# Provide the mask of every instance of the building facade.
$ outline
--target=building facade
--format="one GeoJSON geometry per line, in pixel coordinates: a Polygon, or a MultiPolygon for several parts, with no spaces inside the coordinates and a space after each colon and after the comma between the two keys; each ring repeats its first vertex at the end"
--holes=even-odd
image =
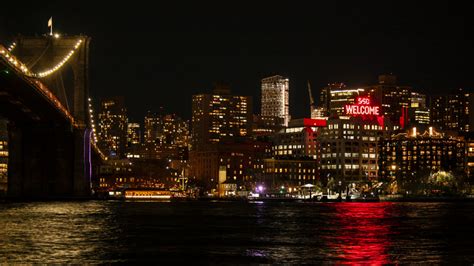
{"type": "Polygon", "coordinates": [[[124,105],[124,97],[114,97],[112,98],[107,98],[102,100],[98,120],[99,125],[98,132],[98,145],[107,157],[124,158],[126,153],[127,141],[127,128],[128,122],[126,113],[126,109],[124,105]]]}
{"type": "Polygon", "coordinates": [[[268,77],[261,80],[261,115],[268,117],[279,117],[283,119],[283,125],[287,126],[290,120],[289,105],[289,79],[278,75],[274,76],[268,77]]]}
{"type": "Polygon", "coordinates": [[[408,126],[408,109],[410,108],[412,93],[412,88],[409,86],[401,86],[397,84],[397,76],[390,74],[385,75],[380,75],[378,78],[378,84],[371,86],[365,87],[365,92],[373,101],[381,106],[382,114],[386,118],[390,119],[391,123],[399,125],[402,128],[408,126]]]}
{"type": "Polygon", "coordinates": [[[269,192],[274,191],[279,191],[284,187],[284,192],[291,193],[299,191],[301,186],[305,184],[314,184],[319,181],[319,146],[317,140],[320,127],[326,126],[326,120],[319,120],[304,118],[300,119],[291,120],[287,128],[282,129],[271,137],[272,149],[272,155],[264,160],[264,177],[262,184],[269,192]]]}
{"type": "Polygon", "coordinates": [[[279,131],[285,127],[283,127],[284,119],[280,117],[271,116],[267,117],[269,116],[254,115],[253,118],[252,131],[252,135],[257,137],[260,136],[268,136],[279,131]]]}
{"type": "Polygon", "coordinates": [[[382,180],[390,182],[396,182],[399,191],[407,190],[407,184],[416,183],[416,181],[421,180],[438,171],[448,171],[459,174],[465,172],[466,162],[466,150],[464,138],[445,134],[438,132],[432,127],[423,132],[418,132],[416,126],[408,132],[393,134],[381,140],[379,148],[380,152],[379,171],[382,180]]]}
{"type": "Polygon", "coordinates": [[[410,99],[409,118],[409,126],[419,126],[428,125],[431,123],[430,114],[430,110],[427,103],[426,95],[418,92],[412,91],[410,99]]]}
{"type": "Polygon", "coordinates": [[[253,119],[252,112],[252,98],[249,96],[242,96],[232,95],[229,88],[225,87],[217,87],[212,94],[205,94],[193,95],[192,102],[192,135],[191,139],[192,145],[192,149],[198,149],[205,148],[206,145],[218,143],[224,141],[231,141],[235,139],[249,136],[251,132],[253,119]]]}
{"type": "Polygon", "coordinates": [[[457,89],[451,91],[450,95],[434,97],[432,102],[431,111],[431,120],[433,125],[443,130],[448,130],[462,132],[469,132],[474,130],[474,94],[463,89],[457,89]]]}
{"type": "Polygon", "coordinates": [[[355,89],[349,88],[343,83],[332,83],[321,89],[320,95],[319,112],[314,114],[315,118],[317,116],[324,117],[324,112],[326,117],[337,117],[345,115],[345,105],[354,104],[356,97],[364,95],[364,89],[357,88],[355,89]]]}
{"type": "Polygon", "coordinates": [[[233,142],[208,145],[206,149],[194,150],[190,151],[189,155],[190,173],[191,177],[201,181],[205,188],[211,190],[216,189],[219,179],[219,170],[222,166],[225,170],[225,174],[228,182],[236,183],[241,190],[246,189],[250,189],[257,182],[261,180],[264,166],[264,159],[270,155],[271,151],[271,147],[270,143],[255,141],[246,141],[242,142],[233,142]]]}

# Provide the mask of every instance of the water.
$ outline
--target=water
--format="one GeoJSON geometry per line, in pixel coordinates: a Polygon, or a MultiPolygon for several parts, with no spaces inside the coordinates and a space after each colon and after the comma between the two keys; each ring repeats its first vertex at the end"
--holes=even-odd
{"type": "Polygon", "coordinates": [[[377,264],[398,263],[451,263],[472,264],[474,260],[474,203],[254,203],[232,202],[134,202],[88,201],[77,202],[0,203],[0,263],[118,263],[125,264],[153,262],[178,263],[232,264],[239,263],[365,263],[377,264]]]}

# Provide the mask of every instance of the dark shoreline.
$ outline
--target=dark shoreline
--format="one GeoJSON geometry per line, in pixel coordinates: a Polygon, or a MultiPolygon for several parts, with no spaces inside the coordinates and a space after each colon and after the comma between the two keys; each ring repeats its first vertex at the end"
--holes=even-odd
{"type": "Polygon", "coordinates": [[[388,198],[384,198],[377,200],[352,200],[350,201],[333,199],[329,200],[302,199],[298,198],[256,198],[252,199],[242,198],[215,198],[211,197],[191,198],[172,198],[168,200],[164,200],[144,199],[140,200],[94,197],[68,198],[70,197],[55,197],[53,198],[0,198],[0,203],[17,202],[48,202],[59,201],[70,202],[101,201],[123,201],[138,202],[142,201],[151,202],[155,201],[158,202],[215,202],[243,202],[247,203],[252,202],[291,202],[314,203],[335,203],[339,202],[354,203],[371,203],[394,202],[428,202],[426,203],[435,202],[444,202],[448,203],[455,202],[461,203],[470,202],[474,202],[474,197],[410,197],[388,198]]]}

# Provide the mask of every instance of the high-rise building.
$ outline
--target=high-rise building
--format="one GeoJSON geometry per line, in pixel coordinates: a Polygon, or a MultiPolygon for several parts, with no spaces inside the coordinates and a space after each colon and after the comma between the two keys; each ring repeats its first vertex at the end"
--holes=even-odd
{"type": "Polygon", "coordinates": [[[274,76],[268,77],[261,80],[261,115],[269,117],[272,116],[283,118],[283,125],[287,126],[290,120],[289,105],[289,79],[278,75],[274,76]]]}
{"type": "Polygon", "coordinates": [[[322,89],[320,95],[320,101],[318,107],[319,110],[313,114],[312,113],[313,118],[322,117],[326,111],[326,116],[334,117],[345,116],[345,106],[347,105],[354,104],[356,97],[360,96],[364,94],[364,89],[357,88],[357,89],[348,88],[344,83],[332,83],[322,89]]]}
{"type": "Polygon", "coordinates": [[[7,121],[2,119],[0,119],[0,196],[5,194],[7,192],[8,182],[8,138],[7,121]]]}
{"type": "Polygon", "coordinates": [[[141,133],[140,124],[138,123],[128,123],[127,132],[127,140],[128,146],[136,145],[141,143],[141,133]]]}
{"type": "Polygon", "coordinates": [[[408,109],[410,106],[412,88],[408,86],[402,86],[398,85],[396,76],[391,74],[384,75],[380,75],[378,79],[378,84],[364,88],[366,92],[371,98],[374,103],[380,104],[383,116],[390,119],[392,123],[397,124],[402,128],[406,127],[408,122],[408,109]]]}
{"type": "Polygon", "coordinates": [[[170,114],[163,117],[163,122],[164,146],[170,149],[181,147],[188,147],[189,143],[189,128],[188,121],[184,120],[180,117],[174,114],[170,114]]]}
{"type": "Polygon", "coordinates": [[[137,159],[141,158],[141,148],[142,150],[141,133],[140,124],[138,123],[128,123],[127,132],[127,146],[126,157],[130,159],[137,159]]]}
{"type": "Polygon", "coordinates": [[[164,121],[163,118],[164,114],[160,111],[161,112],[157,113],[148,112],[144,119],[144,142],[147,143],[152,143],[161,144],[163,137],[164,133],[163,132],[164,127],[163,125],[164,121]]]}
{"type": "Polygon", "coordinates": [[[409,115],[409,124],[413,126],[424,125],[429,125],[430,123],[430,111],[428,107],[427,106],[426,100],[426,95],[421,93],[412,91],[411,94],[410,100],[409,115]]]}
{"type": "Polygon", "coordinates": [[[243,96],[231,95],[229,87],[218,86],[214,89],[213,94],[205,94],[193,95],[192,102],[192,149],[199,149],[209,144],[218,143],[224,140],[233,140],[236,138],[249,136],[251,132],[252,122],[252,98],[249,96],[243,96]]]}
{"type": "Polygon", "coordinates": [[[189,127],[188,122],[176,115],[172,114],[164,114],[163,112],[157,113],[151,113],[149,112],[145,118],[145,128],[144,157],[152,159],[167,158],[172,158],[183,157],[178,154],[183,154],[183,149],[187,151],[189,143],[189,127]]]}
{"type": "Polygon", "coordinates": [[[438,127],[442,130],[449,130],[463,132],[469,132],[474,130],[474,93],[468,92],[461,88],[451,91],[450,95],[436,97],[433,99],[431,108],[432,124],[438,127]]]}
{"type": "Polygon", "coordinates": [[[125,157],[127,142],[127,120],[126,109],[124,105],[124,97],[114,97],[102,100],[99,115],[99,121],[98,144],[100,149],[109,157],[123,158],[125,157]]]}

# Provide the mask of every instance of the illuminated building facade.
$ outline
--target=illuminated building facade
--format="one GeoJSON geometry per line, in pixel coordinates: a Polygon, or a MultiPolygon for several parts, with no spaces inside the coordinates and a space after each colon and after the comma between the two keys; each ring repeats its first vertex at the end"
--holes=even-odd
{"type": "Polygon", "coordinates": [[[290,119],[289,108],[289,79],[278,75],[274,76],[268,77],[261,80],[261,116],[271,117],[271,116],[283,118],[283,125],[286,126],[288,125],[290,119]]]}
{"type": "Polygon", "coordinates": [[[0,196],[5,194],[7,192],[8,184],[8,138],[7,121],[5,120],[0,119],[0,196]]]}
{"type": "Polygon", "coordinates": [[[355,102],[356,97],[364,95],[364,89],[352,89],[348,88],[344,83],[332,83],[322,89],[320,95],[320,102],[319,106],[320,110],[314,114],[314,119],[318,115],[324,117],[322,113],[326,112],[326,116],[334,117],[343,116],[345,115],[345,105],[352,104],[355,102]]]}
{"type": "Polygon", "coordinates": [[[137,159],[141,158],[141,151],[142,147],[141,136],[141,128],[139,123],[128,123],[127,132],[127,147],[126,158],[133,159],[137,159]]]}
{"type": "Polygon", "coordinates": [[[311,109],[311,119],[327,119],[328,117],[328,115],[326,109],[322,107],[316,107],[311,109]]]}
{"type": "Polygon", "coordinates": [[[189,143],[189,126],[188,121],[184,120],[178,116],[174,114],[169,114],[164,116],[163,120],[163,138],[164,136],[163,142],[165,147],[169,149],[174,149],[180,147],[188,147],[189,143]]]}
{"type": "Polygon", "coordinates": [[[283,126],[284,120],[283,118],[279,117],[269,116],[253,115],[252,134],[254,136],[268,136],[284,128],[283,126]]]}
{"type": "Polygon", "coordinates": [[[471,132],[467,134],[466,139],[466,151],[467,163],[466,170],[469,182],[472,188],[474,188],[474,134],[471,132]]]}
{"type": "Polygon", "coordinates": [[[165,159],[163,158],[184,159],[187,155],[187,151],[189,143],[189,130],[188,121],[182,119],[178,116],[174,114],[164,114],[160,113],[158,114],[148,113],[145,119],[145,141],[142,149],[143,153],[140,157],[151,159],[165,159]]]}
{"type": "Polygon", "coordinates": [[[319,180],[319,148],[317,138],[319,127],[325,127],[328,120],[317,120],[304,118],[300,119],[291,120],[287,128],[285,128],[271,137],[272,147],[272,157],[264,159],[264,179],[262,183],[268,190],[280,190],[282,186],[286,191],[290,193],[298,191],[301,185],[309,183],[313,184],[319,180]]]}
{"type": "Polygon", "coordinates": [[[195,150],[190,151],[189,155],[190,171],[190,176],[199,180],[204,184],[206,188],[211,189],[217,188],[219,173],[219,169],[222,165],[226,170],[227,181],[236,183],[240,189],[244,188],[249,189],[262,178],[264,163],[264,159],[271,154],[271,143],[256,141],[245,141],[243,142],[237,142],[221,143],[207,146],[207,149],[195,150]]]}
{"type": "Polygon", "coordinates": [[[387,118],[394,124],[398,124],[402,128],[406,127],[408,123],[408,109],[410,108],[412,93],[412,88],[408,86],[403,86],[397,85],[397,77],[391,74],[384,75],[380,75],[378,79],[378,84],[364,88],[368,96],[376,103],[381,105],[382,115],[387,118]]]}
{"type": "Polygon", "coordinates": [[[318,127],[322,127],[326,126],[327,120],[320,120],[308,119],[304,119],[299,119],[291,120],[288,127],[276,133],[271,137],[273,156],[280,157],[305,157],[317,159],[318,151],[318,147],[316,138],[318,133],[318,127]]]}
{"type": "Polygon", "coordinates": [[[364,121],[362,118],[354,118],[347,119],[329,119],[327,128],[322,128],[318,139],[319,141],[321,157],[321,176],[327,178],[335,178],[344,181],[354,183],[365,180],[376,180],[378,177],[378,142],[383,135],[387,133],[387,129],[376,121],[364,121]]]}
{"type": "Polygon", "coordinates": [[[410,100],[409,117],[409,124],[413,126],[424,125],[429,125],[431,121],[430,116],[430,110],[427,106],[426,99],[426,95],[424,94],[412,91],[411,94],[410,100]]]}
{"type": "Polygon", "coordinates": [[[128,123],[127,132],[127,145],[129,146],[136,145],[141,143],[141,131],[140,124],[138,123],[128,123]]]}
{"type": "Polygon", "coordinates": [[[463,138],[440,133],[431,127],[427,130],[423,132],[418,132],[415,126],[409,132],[389,135],[380,142],[380,158],[379,163],[380,175],[382,179],[387,181],[396,180],[401,187],[417,178],[423,178],[433,173],[441,170],[446,171],[451,171],[455,173],[465,173],[465,142],[463,138]]]}
{"type": "Polygon", "coordinates": [[[221,87],[217,86],[213,94],[205,94],[193,95],[192,102],[192,149],[200,149],[209,144],[218,143],[224,141],[231,141],[235,139],[249,136],[251,132],[253,119],[252,112],[252,98],[249,96],[241,96],[231,95],[229,87],[221,87]]]}
{"type": "Polygon", "coordinates": [[[444,96],[434,97],[431,108],[432,124],[438,127],[442,130],[449,130],[463,132],[469,132],[474,130],[474,94],[461,89],[457,89],[452,91],[450,95],[444,96]]]}
{"type": "Polygon", "coordinates": [[[264,161],[264,178],[258,183],[262,185],[266,188],[267,192],[274,192],[279,191],[283,188],[284,192],[293,193],[300,191],[303,184],[316,184],[319,180],[319,166],[316,160],[312,158],[299,157],[289,158],[275,158],[266,158],[264,161]]]}
{"type": "Polygon", "coordinates": [[[110,159],[100,166],[99,177],[99,186],[98,191],[112,191],[129,188],[170,188],[179,183],[179,173],[169,167],[168,160],[147,160],[147,159],[135,161],[127,159],[110,159]]]}
{"type": "Polygon", "coordinates": [[[127,128],[128,122],[126,114],[126,109],[124,105],[124,97],[114,97],[102,100],[99,115],[99,121],[98,144],[100,149],[109,157],[122,158],[126,156],[127,136],[127,128]]]}
{"type": "Polygon", "coordinates": [[[345,115],[337,119],[329,119],[326,127],[321,128],[318,138],[320,147],[321,175],[326,181],[330,178],[337,179],[344,182],[355,183],[378,180],[378,143],[379,139],[393,130],[397,130],[399,126],[392,126],[389,120],[384,118],[381,114],[380,106],[376,103],[372,103],[370,97],[357,97],[354,104],[347,104],[345,107],[345,115]]]}

